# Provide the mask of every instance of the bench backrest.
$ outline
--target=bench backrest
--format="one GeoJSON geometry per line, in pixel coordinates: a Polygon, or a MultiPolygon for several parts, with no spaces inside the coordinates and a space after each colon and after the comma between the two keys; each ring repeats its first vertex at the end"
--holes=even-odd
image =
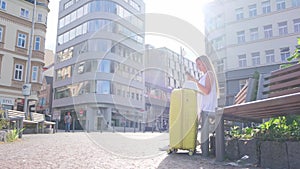
{"type": "Polygon", "coordinates": [[[263,99],[280,96],[300,92],[300,64],[298,64],[287,68],[274,71],[273,70],[270,74],[264,75],[260,75],[260,77],[257,95],[257,99],[263,99]]]}
{"type": "Polygon", "coordinates": [[[44,114],[36,113],[32,113],[33,121],[40,122],[45,121],[45,115],[44,114]]]}
{"type": "MultiPolygon", "coordinates": [[[[25,120],[25,113],[20,111],[12,110],[8,110],[8,118],[23,117],[25,120]]],[[[32,119],[33,117],[32,121],[39,122],[45,121],[45,115],[43,114],[36,113],[32,113],[32,119]]]]}
{"type": "Polygon", "coordinates": [[[25,113],[20,111],[12,110],[8,110],[7,113],[8,111],[7,117],[8,115],[8,118],[23,117],[25,120],[25,113]]]}
{"type": "Polygon", "coordinates": [[[239,104],[251,101],[253,95],[255,91],[255,87],[256,79],[251,78],[250,77],[248,81],[245,85],[237,94],[235,97],[234,104],[239,104]]]}

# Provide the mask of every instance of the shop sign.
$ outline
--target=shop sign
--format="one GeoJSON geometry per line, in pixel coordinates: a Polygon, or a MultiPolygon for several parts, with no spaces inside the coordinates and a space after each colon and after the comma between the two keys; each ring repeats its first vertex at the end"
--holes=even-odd
{"type": "Polygon", "coordinates": [[[7,105],[12,105],[13,106],[15,102],[15,99],[11,98],[8,98],[0,97],[0,104],[7,105]]]}

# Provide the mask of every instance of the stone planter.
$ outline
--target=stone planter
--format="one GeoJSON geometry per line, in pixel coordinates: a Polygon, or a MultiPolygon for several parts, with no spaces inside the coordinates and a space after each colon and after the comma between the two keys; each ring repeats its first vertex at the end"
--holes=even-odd
{"type": "Polygon", "coordinates": [[[243,159],[243,163],[255,164],[259,164],[259,157],[258,144],[258,140],[256,139],[253,139],[249,140],[239,140],[238,143],[239,154],[240,160],[243,157],[247,156],[247,158],[243,159]]]}
{"type": "Polygon", "coordinates": [[[292,142],[264,141],[260,141],[256,139],[248,140],[239,140],[233,139],[235,140],[226,140],[225,150],[227,158],[234,161],[239,160],[239,162],[251,164],[257,164],[263,168],[278,169],[298,169],[300,165],[300,141],[296,142],[292,142]],[[240,159],[246,155],[249,157],[240,161],[240,159]]]}
{"type": "Polygon", "coordinates": [[[225,153],[226,157],[230,160],[234,160],[234,161],[239,159],[240,158],[239,151],[238,140],[236,139],[232,139],[234,140],[226,140],[225,145],[225,153]]]}
{"type": "Polygon", "coordinates": [[[228,140],[227,139],[225,148],[226,156],[229,160],[233,160],[234,161],[239,160],[244,157],[247,156],[247,158],[243,159],[242,163],[258,164],[259,162],[259,155],[257,147],[258,142],[256,139],[246,140],[240,140],[234,139],[232,140],[228,140]]]}
{"type": "Polygon", "coordinates": [[[286,142],[288,153],[288,160],[290,169],[295,169],[299,168],[300,164],[300,143],[299,141],[297,142],[286,142]]]}
{"type": "Polygon", "coordinates": [[[0,130],[0,142],[6,142],[7,140],[6,141],[7,131],[5,130],[0,130]]]}
{"type": "Polygon", "coordinates": [[[260,145],[260,161],[261,167],[275,169],[288,169],[289,167],[288,162],[288,158],[287,147],[285,142],[267,141],[262,141],[260,145]]]}
{"type": "Polygon", "coordinates": [[[45,128],[44,131],[45,134],[53,134],[53,128],[45,128]]]}

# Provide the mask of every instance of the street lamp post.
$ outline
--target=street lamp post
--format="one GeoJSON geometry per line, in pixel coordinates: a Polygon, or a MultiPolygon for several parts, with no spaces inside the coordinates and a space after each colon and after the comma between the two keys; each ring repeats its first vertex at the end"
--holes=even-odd
{"type": "MultiPolygon", "coordinates": [[[[32,22],[30,38],[29,49],[29,51],[27,65],[26,73],[25,84],[28,84],[29,82],[29,77],[31,65],[32,49],[34,34],[35,19],[36,7],[36,0],[34,0],[34,4],[32,18],[32,22]]],[[[25,99],[24,97],[24,107],[25,117],[27,120],[28,116],[28,95],[24,95],[25,99]]],[[[32,119],[32,115],[30,111],[29,110],[30,119],[32,119]]]]}

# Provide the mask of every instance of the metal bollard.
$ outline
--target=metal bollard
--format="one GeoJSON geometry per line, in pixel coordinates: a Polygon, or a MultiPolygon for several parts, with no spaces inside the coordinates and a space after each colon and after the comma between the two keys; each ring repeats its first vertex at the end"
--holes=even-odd
{"type": "Polygon", "coordinates": [[[20,118],[19,123],[19,138],[22,138],[23,130],[23,118],[20,118]]]}
{"type": "Polygon", "coordinates": [[[55,127],[56,125],[55,130],[57,134],[58,131],[58,122],[59,122],[57,118],[56,120],[56,122],[55,127]]]}
{"type": "Polygon", "coordinates": [[[87,121],[87,132],[89,133],[90,132],[89,121],[88,119],[87,121]]]}
{"type": "Polygon", "coordinates": [[[134,124],[134,134],[136,131],[136,121],[134,124]]]}
{"type": "Polygon", "coordinates": [[[75,119],[73,119],[73,131],[72,131],[74,134],[75,126],[75,119]]]}

